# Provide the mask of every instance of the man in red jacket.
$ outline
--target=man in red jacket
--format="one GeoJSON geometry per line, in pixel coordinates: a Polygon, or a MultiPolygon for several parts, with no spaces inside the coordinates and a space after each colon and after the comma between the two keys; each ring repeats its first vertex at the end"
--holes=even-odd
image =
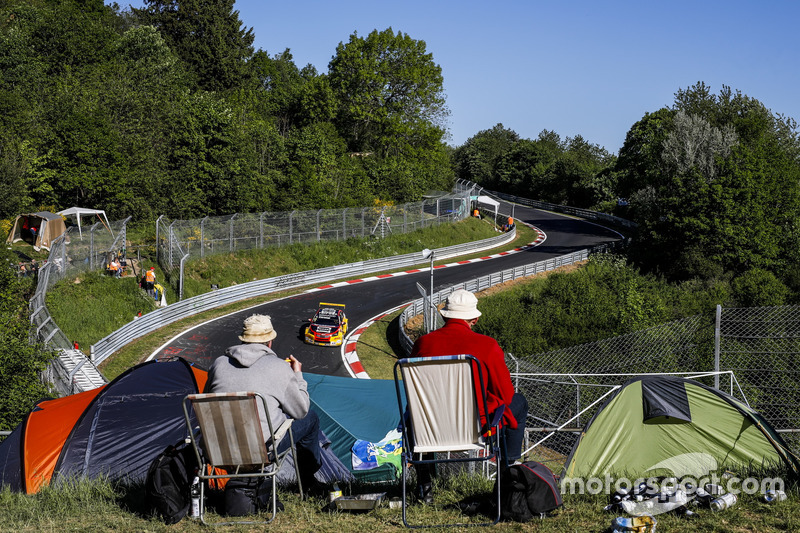
{"type": "MultiPolygon", "coordinates": [[[[502,448],[502,464],[509,465],[521,457],[522,446],[528,407],[527,401],[523,395],[515,392],[508,368],[506,364],[503,350],[493,338],[471,331],[481,314],[477,307],[478,300],[473,293],[459,288],[449,296],[441,313],[446,320],[443,327],[417,339],[412,349],[410,357],[422,357],[469,354],[477,358],[482,363],[484,384],[487,392],[487,404],[491,413],[501,405],[505,405],[503,420],[502,448]]],[[[421,497],[424,502],[432,501],[429,469],[418,468],[418,475],[421,497]]]]}

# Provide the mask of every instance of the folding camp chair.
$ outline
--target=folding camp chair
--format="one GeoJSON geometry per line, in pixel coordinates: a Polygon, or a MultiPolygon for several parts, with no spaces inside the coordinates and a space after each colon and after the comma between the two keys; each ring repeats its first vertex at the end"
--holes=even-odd
{"type": "Polygon", "coordinates": [[[185,419],[200,468],[200,519],[204,524],[204,480],[224,478],[271,478],[272,486],[271,517],[265,521],[239,521],[216,523],[211,525],[270,523],[275,517],[277,510],[277,475],[288,452],[292,452],[301,498],[303,494],[290,418],[275,431],[272,424],[264,397],[254,392],[192,394],[185,397],[183,403],[185,419]],[[259,417],[259,402],[263,408],[270,433],[265,439],[259,417]],[[189,403],[194,411],[202,438],[202,445],[195,433],[190,416],[189,403]],[[290,445],[287,450],[279,454],[277,450],[278,443],[288,432],[290,445]]]}
{"type": "Polygon", "coordinates": [[[446,524],[434,526],[413,526],[408,524],[406,516],[408,464],[418,465],[459,462],[488,462],[493,460],[499,465],[501,459],[500,450],[500,425],[505,406],[500,406],[495,413],[490,413],[488,409],[481,365],[473,355],[445,356],[401,359],[395,363],[394,373],[403,438],[402,479],[402,519],[406,527],[439,527],[453,525],[494,525],[500,520],[500,468],[497,469],[495,497],[497,506],[497,515],[493,522],[481,524],[446,524]],[[487,423],[481,423],[481,411],[486,414],[487,423]],[[449,452],[467,452],[453,458],[449,452]],[[432,454],[435,459],[424,459],[422,454],[432,454]],[[401,396],[401,381],[405,394],[405,403],[401,396]],[[476,384],[480,384],[480,390],[476,390],[476,384]]]}

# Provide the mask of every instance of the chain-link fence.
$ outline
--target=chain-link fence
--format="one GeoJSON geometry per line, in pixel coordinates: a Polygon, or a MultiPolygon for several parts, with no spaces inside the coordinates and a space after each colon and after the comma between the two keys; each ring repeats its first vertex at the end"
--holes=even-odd
{"type": "Polygon", "coordinates": [[[338,241],[372,235],[383,237],[393,233],[406,233],[430,226],[461,220],[469,215],[469,189],[461,192],[423,201],[394,206],[386,206],[282,212],[268,212],[231,215],[198,219],[169,221],[163,216],[157,220],[157,251],[159,264],[176,287],[181,299],[183,286],[183,266],[187,260],[201,258],[216,254],[302,243],[313,243],[325,241],[338,241]]]}
{"type": "Polygon", "coordinates": [[[536,446],[528,452],[534,459],[548,463],[556,472],[567,458],[580,430],[613,391],[633,376],[647,374],[682,374],[719,389],[746,403],[765,417],[796,452],[800,446],[797,430],[800,426],[800,386],[797,366],[800,344],[800,305],[769,308],[719,309],[716,316],[698,315],[627,335],[526,357],[508,356],[507,362],[518,390],[528,398],[527,443],[536,446]]]}
{"type": "Polygon", "coordinates": [[[36,289],[29,305],[33,341],[42,343],[49,348],[58,351],[60,355],[50,366],[43,376],[62,394],[70,394],[102,385],[105,381],[97,370],[74,346],[53,320],[46,306],[46,295],[49,288],[62,279],[75,276],[84,271],[105,269],[108,259],[108,254],[122,251],[126,242],[126,226],[131,217],[124,220],[112,222],[107,228],[100,223],[95,224],[81,236],[71,228],[52,244],[48,258],[39,268],[36,289]]]}

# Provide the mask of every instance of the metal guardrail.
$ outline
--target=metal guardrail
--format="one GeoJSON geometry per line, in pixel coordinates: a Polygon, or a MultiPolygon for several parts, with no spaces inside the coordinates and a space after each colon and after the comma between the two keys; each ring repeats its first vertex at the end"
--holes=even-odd
{"type": "MultiPolygon", "coordinates": [[[[414,266],[424,262],[419,252],[408,254],[352,263],[254,281],[213,291],[177,302],[164,308],[160,308],[142,316],[123,326],[91,346],[91,359],[94,364],[99,364],[131,341],[184,318],[212,309],[240,301],[284,290],[351,277],[414,266]]],[[[445,259],[494,248],[508,243],[516,239],[516,230],[494,237],[474,242],[461,244],[434,250],[437,259],[445,259]]]]}
{"type": "Polygon", "coordinates": [[[631,221],[618,217],[604,213],[568,206],[548,203],[515,196],[509,194],[493,191],[484,190],[484,192],[492,196],[511,202],[539,209],[572,215],[580,218],[592,221],[600,222],[628,229],[635,229],[638,225],[631,221]]]}
{"type": "MultiPolygon", "coordinates": [[[[591,252],[588,248],[573,253],[497,272],[455,285],[434,293],[432,297],[433,305],[437,305],[445,300],[454,290],[463,289],[473,292],[479,292],[499,284],[516,279],[529,276],[586,260],[591,252]]],[[[409,319],[423,313],[426,305],[424,297],[411,303],[400,315],[399,341],[404,352],[409,355],[413,346],[413,342],[407,334],[405,326],[409,319]]]]}

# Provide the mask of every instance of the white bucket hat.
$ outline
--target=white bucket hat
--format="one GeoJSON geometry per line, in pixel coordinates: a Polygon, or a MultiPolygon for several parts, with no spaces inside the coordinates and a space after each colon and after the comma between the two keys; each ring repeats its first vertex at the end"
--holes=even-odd
{"type": "Polygon", "coordinates": [[[479,317],[482,313],[477,308],[478,300],[474,294],[464,289],[458,289],[449,295],[444,306],[440,312],[445,318],[453,318],[469,320],[479,317]]]}
{"type": "Polygon", "coordinates": [[[243,327],[243,333],[238,337],[242,342],[249,343],[260,343],[267,342],[277,337],[277,334],[272,325],[270,316],[266,315],[252,315],[244,320],[243,327]]]}

